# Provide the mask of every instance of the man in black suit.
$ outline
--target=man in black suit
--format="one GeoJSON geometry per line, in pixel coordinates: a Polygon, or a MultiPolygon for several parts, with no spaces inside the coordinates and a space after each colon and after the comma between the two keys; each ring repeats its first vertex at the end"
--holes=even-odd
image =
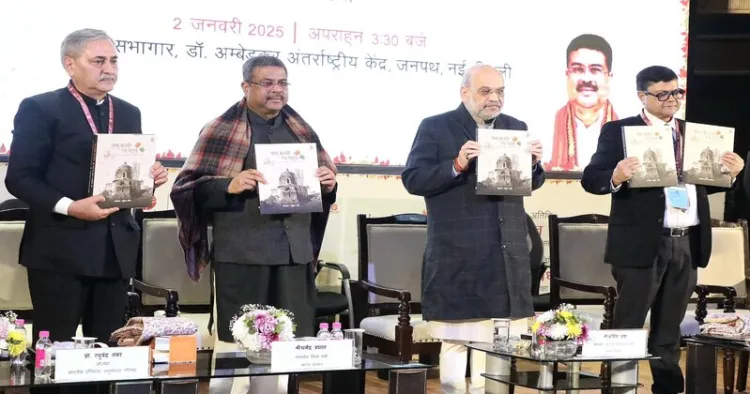
{"type": "MultiPolygon", "coordinates": [[[[403,184],[409,193],[424,197],[429,217],[427,242],[423,271],[422,313],[429,326],[432,337],[441,339],[440,376],[443,393],[466,393],[465,375],[467,360],[466,343],[473,341],[492,342],[492,318],[525,318],[533,315],[527,222],[522,197],[477,195],[476,157],[480,155],[481,147],[476,140],[478,128],[527,130],[526,123],[500,112],[506,95],[503,74],[489,65],[476,65],[467,70],[460,90],[462,102],[456,110],[425,118],[420,125],[402,175],[403,184]]],[[[470,393],[484,393],[485,356],[480,352],[472,352],[470,393]]],[[[524,164],[532,167],[532,189],[538,189],[544,183],[545,175],[539,160],[543,155],[540,141],[532,141],[529,148],[533,156],[531,162],[524,164]]]]}
{"type": "MultiPolygon", "coordinates": [[[[678,78],[674,71],[662,66],[651,66],[640,71],[636,78],[637,95],[643,106],[642,112],[638,115],[605,124],[602,129],[595,154],[584,171],[581,183],[586,192],[600,195],[612,194],[605,262],[612,265],[612,273],[617,283],[618,297],[614,313],[614,328],[643,328],[649,308],[651,315],[648,349],[652,354],[662,358],[650,362],[653,378],[652,392],[658,394],[683,392],[684,378],[679,365],[680,325],[697,280],[697,268],[707,266],[711,251],[711,230],[708,194],[725,190],[680,182],[680,186],[667,188],[630,188],[628,182],[641,165],[637,157],[624,157],[622,126],[667,125],[672,127],[678,173],[681,168],[685,122],[674,117],[681,105],[685,92],[678,84],[678,78]]],[[[727,152],[720,159],[735,178],[743,167],[743,160],[734,152],[727,152]]]]}
{"type": "MultiPolygon", "coordinates": [[[[96,204],[104,199],[102,195],[88,196],[93,137],[95,133],[141,133],[141,115],[138,108],[109,94],[117,79],[117,51],[113,41],[104,31],[85,29],[70,33],[61,46],[61,62],[71,78],[67,87],[27,98],[22,101],[15,117],[9,164],[5,183],[10,193],[29,205],[30,209],[19,252],[20,264],[27,268],[30,293],[34,309],[33,336],[35,342],[40,330],[48,330],[52,341],[69,341],[75,334],[80,320],[84,336],[96,337],[98,341],[108,342],[113,331],[123,326],[126,301],[126,281],[135,275],[136,257],[140,240],[140,230],[129,211],[115,208],[103,209],[96,204]]],[[[166,170],[157,161],[150,169],[156,187],[167,181],[166,170]]]]}

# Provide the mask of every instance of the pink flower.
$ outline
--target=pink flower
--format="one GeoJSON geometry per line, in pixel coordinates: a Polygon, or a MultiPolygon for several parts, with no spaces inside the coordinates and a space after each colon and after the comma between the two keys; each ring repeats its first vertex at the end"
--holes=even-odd
{"type": "Polygon", "coordinates": [[[278,322],[276,318],[266,313],[257,315],[254,322],[254,328],[261,334],[270,334],[274,333],[278,322]]]}

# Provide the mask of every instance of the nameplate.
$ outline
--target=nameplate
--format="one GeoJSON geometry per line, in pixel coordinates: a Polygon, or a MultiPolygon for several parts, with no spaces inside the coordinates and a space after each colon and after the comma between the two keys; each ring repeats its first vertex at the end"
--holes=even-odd
{"type": "Polygon", "coordinates": [[[588,338],[584,343],[582,349],[582,357],[587,358],[642,358],[648,355],[647,345],[648,341],[648,330],[642,329],[612,329],[608,330],[593,330],[588,333],[588,338]]]}
{"type": "Polygon", "coordinates": [[[150,348],[146,346],[137,346],[135,347],[93,348],[85,349],[61,349],[56,351],[55,370],[55,381],[87,381],[106,380],[111,381],[146,378],[150,376],[150,348]]]}
{"type": "Polygon", "coordinates": [[[279,341],[272,343],[271,362],[271,370],[278,371],[319,370],[344,369],[353,367],[353,347],[351,338],[335,340],[279,341]]]}

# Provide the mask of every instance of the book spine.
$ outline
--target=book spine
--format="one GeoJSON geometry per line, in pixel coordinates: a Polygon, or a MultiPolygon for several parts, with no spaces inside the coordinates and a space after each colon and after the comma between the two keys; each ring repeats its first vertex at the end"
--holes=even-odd
{"type": "MultiPolygon", "coordinates": [[[[623,148],[623,159],[628,158],[627,145],[627,143],[626,126],[622,126],[621,129],[621,133],[623,148]]],[[[637,178],[635,183],[633,182],[633,178],[631,177],[632,178],[624,183],[629,183],[629,187],[638,187],[638,183],[637,178]]]]}
{"type": "Polygon", "coordinates": [[[99,136],[95,133],[92,144],[91,165],[90,164],[89,188],[88,195],[93,197],[94,190],[96,162],[98,142],[98,138],[99,136]]]}

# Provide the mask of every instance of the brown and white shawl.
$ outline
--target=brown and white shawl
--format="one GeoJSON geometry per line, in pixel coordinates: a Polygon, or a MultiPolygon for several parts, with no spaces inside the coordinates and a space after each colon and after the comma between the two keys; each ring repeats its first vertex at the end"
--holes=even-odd
{"type": "MultiPolygon", "coordinates": [[[[248,108],[244,98],[224,113],[204,126],[191,153],[177,177],[170,194],[179,226],[179,242],[184,252],[189,277],[196,282],[200,279],[201,272],[209,263],[209,249],[207,233],[208,217],[197,210],[195,198],[196,187],[201,183],[217,178],[232,178],[241,172],[251,144],[251,130],[247,115],[248,108]]],[[[288,104],[281,111],[283,117],[300,142],[315,143],[318,147],[318,162],[336,172],[336,166],[322,146],[316,133],[288,104]]],[[[324,203],[324,213],[313,213],[313,245],[315,250],[319,250],[330,206],[324,203]],[[315,216],[323,216],[325,220],[316,220],[315,216]]]]}

